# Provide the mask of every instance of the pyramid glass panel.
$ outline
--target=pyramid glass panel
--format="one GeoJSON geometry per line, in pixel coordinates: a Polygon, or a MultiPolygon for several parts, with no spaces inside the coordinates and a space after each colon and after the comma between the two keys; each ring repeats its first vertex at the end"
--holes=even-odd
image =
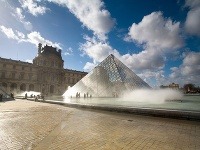
{"type": "Polygon", "coordinates": [[[75,97],[117,97],[122,96],[124,92],[129,91],[140,88],[150,88],[150,86],[139,77],[131,70],[113,55],[111,54],[97,66],[81,80],[72,87],[67,90],[64,95],[64,96],[75,97]]]}

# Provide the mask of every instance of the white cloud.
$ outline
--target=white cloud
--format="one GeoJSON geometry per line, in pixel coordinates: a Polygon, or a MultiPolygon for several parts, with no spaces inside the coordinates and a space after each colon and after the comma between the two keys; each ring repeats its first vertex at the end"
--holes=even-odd
{"type": "Polygon", "coordinates": [[[96,65],[97,67],[97,64],[93,63],[87,62],[84,67],[83,69],[87,72],[91,71],[96,65]]]}
{"type": "Polygon", "coordinates": [[[80,45],[80,49],[83,53],[87,55],[95,61],[93,62],[100,62],[104,59],[110,54],[114,54],[115,52],[115,55],[119,55],[119,53],[110,46],[107,42],[102,42],[104,41],[99,40],[95,37],[89,38],[91,37],[85,36],[84,38],[86,39],[86,43],[80,45]]]}
{"type": "Polygon", "coordinates": [[[64,53],[64,55],[73,55],[73,50],[70,46],[64,53]]]}
{"type": "Polygon", "coordinates": [[[138,74],[142,79],[151,85],[151,87],[158,87],[163,84],[168,84],[171,82],[169,81],[168,81],[164,74],[164,71],[162,70],[158,70],[154,71],[150,70],[146,70],[142,71],[142,72],[138,74]]]}
{"type": "Polygon", "coordinates": [[[37,0],[19,0],[20,3],[23,9],[28,9],[29,13],[30,13],[35,16],[40,15],[38,14],[43,14],[49,9],[43,6],[39,6],[37,2],[39,1],[37,0]]]}
{"type": "Polygon", "coordinates": [[[126,63],[131,69],[140,71],[143,70],[149,70],[162,69],[164,67],[165,59],[162,55],[161,51],[159,49],[153,48],[155,49],[148,48],[137,54],[127,54],[122,56],[122,58],[126,63]]]}
{"type": "Polygon", "coordinates": [[[62,49],[60,45],[62,44],[58,43],[55,42],[54,44],[53,42],[42,37],[39,32],[33,31],[35,32],[32,32],[28,34],[27,35],[27,39],[28,37],[27,41],[31,43],[36,45],[37,47],[39,42],[40,43],[43,45],[47,45],[45,44],[50,45],[54,47],[57,47],[58,49],[62,49]]]}
{"type": "Polygon", "coordinates": [[[186,0],[186,2],[185,6],[190,8],[190,10],[187,15],[186,21],[185,22],[185,26],[186,32],[192,35],[195,35],[200,36],[200,1],[198,0],[186,0]]]}
{"type": "Polygon", "coordinates": [[[200,52],[192,52],[188,53],[185,57],[183,61],[183,63],[181,67],[181,72],[182,74],[187,76],[190,75],[200,75],[200,52]]]}
{"type": "Polygon", "coordinates": [[[20,21],[24,26],[26,30],[32,30],[32,24],[28,21],[25,20],[25,17],[22,13],[22,9],[18,8],[16,8],[13,14],[12,12],[12,14],[15,18],[16,16],[16,19],[20,21]]]}
{"type": "Polygon", "coordinates": [[[24,62],[33,63],[33,60],[27,59],[28,60],[24,60],[26,61],[24,62]]]}
{"type": "MultiPolygon", "coordinates": [[[[130,54],[120,55],[120,52],[119,54],[118,50],[112,48],[107,42],[103,42],[95,38],[96,37],[90,38],[86,36],[86,38],[85,36],[86,42],[83,44],[81,44],[80,49],[83,53],[93,59],[93,66],[105,59],[109,54],[113,54],[130,68],[133,70],[138,71],[144,70],[145,69],[149,70],[162,69],[164,65],[165,58],[160,54],[159,50],[155,49],[147,49],[143,51],[138,54],[130,54]]],[[[85,67],[84,68],[91,68],[91,63],[87,63],[85,67]],[[88,65],[90,66],[88,67],[87,65],[88,65]]]]}
{"type": "Polygon", "coordinates": [[[179,22],[171,22],[173,21],[169,18],[167,19],[163,18],[162,13],[160,12],[154,12],[149,15],[145,16],[144,16],[141,22],[137,24],[135,23],[133,23],[129,30],[128,36],[129,37],[125,38],[131,40],[140,44],[144,44],[149,47],[154,47],[159,48],[165,50],[171,50],[179,48],[183,46],[183,41],[180,35],[180,33],[179,22]]]}
{"type": "Polygon", "coordinates": [[[105,6],[103,1],[101,0],[48,0],[49,2],[53,2],[68,8],[72,14],[73,14],[84,24],[82,25],[93,31],[95,35],[97,35],[100,39],[104,40],[108,37],[106,37],[106,33],[107,33],[111,30],[115,23],[115,19],[111,18],[111,16],[108,10],[105,9],[105,6]]]}
{"type": "Polygon", "coordinates": [[[4,26],[0,26],[0,28],[2,32],[3,33],[8,37],[6,38],[17,40],[19,42],[23,39],[24,35],[24,34],[18,31],[16,31],[16,33],[11,29],[13,28],[7,28],[4,26]]]}
{"type": "Polygon", "coordinates": [[[200,52],[190,52],[186,54],[183,60],[183,63],[178,67],[172,67],[171,69],[172,73],[170,75],[170,79],[173,80],[178,81],[180,83],[184,84],[189,83],[193,83],[199,85],[200,85],[200,58],[200,52]]]}
{"type": "Polygon", "coordinates": [[[180,35],[179,23],[173,23],[171,19],[164,19],[161,12],[154,12],[149,15],[145,16],[140,23],[136,24],[135,23],[130,27],[129,32],[127,38],[132,41],[132,40],[144,46],[144,50],[137,54],[130,54],[120,55],[118,51],[110,46],[108,42],[101,41],[93,37],[94,38],[85,37],[86,43],[82,44],[80,49],[91,58],[92,58],[94,62],[99,62],[101,61],[110,54],[114,54],[130,68],[133,70],[141,71],[142,70],[158,70],[163,68],[165,64],[166,58],[169,54],[174,54],[177,50],[177,48],[183,47],[183,41],[180,35]]]}
{"type": "Polygon", "coordinates": [[[198,0],[186,0],[185,2],[185,6],[188,7],[192,8],[199,7],[200,7],[200,1],[198,0]]]}
{"type": "Polygon", "coordinates": [[[42,43],[44,45],[50,45],[59,49],[62,49],[61,44],[56,42],[51,42],[53,41],[48,40],[41,36],[39,32],[34,31],[26,35],[23,34],[23,33],[16,30],[14,32],[12,28],[7,28],[4,26],[0,26],[0,31],[6,35],[7,37],[7,38],[15,40],[18,42],[26,42],[36,45],[37,47],[39,43],[42,43]]]}
{"type": "Polygon", "coordinates": [[[16,33],[19,39],[24,39],[25,37],[25,35],[23,33],[16,30],[16,33]]]}

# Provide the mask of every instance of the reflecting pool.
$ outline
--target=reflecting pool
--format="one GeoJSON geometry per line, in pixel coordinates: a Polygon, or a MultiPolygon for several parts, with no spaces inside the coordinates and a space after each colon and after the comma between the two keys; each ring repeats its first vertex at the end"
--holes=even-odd
{"type": "Polygon", "coordinates": [[[179,110],[196,111],[200,111],[200,95],[184,95],[180,100],[176,100],[166,101],[163,103],[140,102],[129,99],[115,98],[72,98],[54,97],[48,97],[44,99],[48,100],[57,101],[61,101],[64,103],[76,104],[85,105],[105,106],[120,107],[125,107],[129,108],[133,107],[142,108],[164,109],[173,110],[179,110]]]}

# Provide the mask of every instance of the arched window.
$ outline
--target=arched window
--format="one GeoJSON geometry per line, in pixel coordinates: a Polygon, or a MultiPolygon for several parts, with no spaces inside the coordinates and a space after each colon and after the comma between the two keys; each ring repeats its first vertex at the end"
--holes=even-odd
{"type": "Polygon", "coordinates": [[[20,80],[24,79],[24,73],[22,71],[19,76],[19,79],[22,79],[20,80]]]}
{"type": "Polygon", "coordinates": [[[5,90],[7,90],[7,84],[6,83],[2,83],[2,88],[5,90]]]}
{"type": "Polygon", "coordinates": [[[52,84],[50,87],[50,93],[54,93],[54,86],[52,84]]]}
{"type": "Polygon", "coordinates": [[[29,86],[29,91],[34,91],[34,86],[35,85],[31,84],[29,86]]]}
{"type": "Polygon", "coordinates": [[[25,84],[21,84],[20,87],[21,92],[22,91],[26,91],[26,85],[25,84]]]}
{"type": "Polygon", "coordinates": [[[13,91],[17,89],[17,84],[16,83],[12,83],[10,86],[11,91],[13,91]]]}

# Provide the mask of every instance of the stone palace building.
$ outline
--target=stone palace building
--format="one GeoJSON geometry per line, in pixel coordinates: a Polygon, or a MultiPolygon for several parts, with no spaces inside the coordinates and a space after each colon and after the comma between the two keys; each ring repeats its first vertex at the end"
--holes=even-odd
{"type": "Polygon", "coordinates": [[[53,95],[61,95],[67,90],[68,86],[72,86],[85,76],[88,73],[69,69],[63,69],[63,62],[61,54],[61,50],[57,50],[57,49],[51,46],[44,46],[43,48],[41,43],[39,43],[38,48],[38,55],[33,59],[33,63],[24,62],[10,59],[0,58],[0,89],[8,93],[15,93],[13,94],[19,93],[23,91],[36,91],[48,96],[53,95]]]}

